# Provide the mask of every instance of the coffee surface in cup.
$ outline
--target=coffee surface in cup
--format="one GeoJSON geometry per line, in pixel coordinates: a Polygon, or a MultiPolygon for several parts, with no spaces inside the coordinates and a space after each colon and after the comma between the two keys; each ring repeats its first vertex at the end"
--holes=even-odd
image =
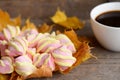
{"type": "Polygon", "coordinates": [[[108,11],[110,12],[106,12],[101,14],[96,17],[96,21],[102,24],[113,27],[119,27],[120,29],[120,11],[108,11]]]}

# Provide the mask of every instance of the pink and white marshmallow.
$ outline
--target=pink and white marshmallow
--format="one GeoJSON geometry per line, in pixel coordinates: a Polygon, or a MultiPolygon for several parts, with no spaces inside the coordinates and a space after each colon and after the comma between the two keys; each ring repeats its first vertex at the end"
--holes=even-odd
{"type": "Polygon", "coordinates": [[[72,51],[72,53],[75,53],[76,51],[74,44],[72,42],[66,35],[62,34],[58,34],[56,37],[56,39],[60,41],[62,43],[60,44],[66,45],[68,49],[72,51]]]}
{"type": "Polygon", "coordinates": [[[22,55],[24,56],[20,56],[16,58],[15,59],[14,66],[15,64],[15,71],[20,75],[24,77],[26,77],[33,73],[37,68],[33,65],[32,60],[26,55],[22,55]]]}
{"type": "Polygon", "coordinates": [[[0,55],[2,56],[6,56],[7,55],[5,51],[8,47],[8,42],[5,40],[0,40],[0,53],[1,51],[0,55]]]}
{"type": "Polygon", "coordinates": [[[63,71],[67,69],[73,65],[76,61],[76,58],[72,56],[72,52],[65,46],[63,46],[53,51],[52,55],[54,58],[55,63],[59,66],[60,70],[63,71]]]}
{"type": "Polygon", "coordinates": [[[28,34],[27,39],[29,43],[29,47],[36,47],[39,41],[40,40],[45,37],[45,35],[41,33],[37,34],[36,35],[34,34],[29,35],[28,34]]]}
{"type": "Polygon", "coordinates": [[[11,58],[6,56],[2,57],[1,56],[0,63],[0,74],[9,74],[13,72],[14,71],[13,62],[11,58]]]}
{"type": "Polygon", "coordinates": [[[4,51],[8,54],[7,55],[15,57],[15,56],[19,56],[20,55],[26,54],[26,51],[28,47],[28,43],[26,39],[23,37],[16,37],[12,39],[8,42],[8,49],[7,49],[4,51]]]}
{"type": "Polygon", "coordinates": [[[19,35],[21,31],[20,30],[20,29],[17,25],[16,27],[9,25],[6,26],[8,27],[3,29],[3,33],[6,39],[9,40],[19,35]]]}
{"type": "Polygon", "coordinates": [[[61,46],[60,41],[55,39],[56,38],[46,37],[48,38],[44,38],[40,40],[39,41],[37,47],[37,52],[51,52],[55,49],[59,48],[61,46]]]}
{"type": "Polygon", "coordinates": [[[0,33],[0,40],[6,40],[5,36],[4,35],[1,31],[0,33]]]}
{"type": "Polygon", "coordinates": [[[36,48],[28,48],[26,54],[27,52],[27,54],[33,61],[33,58],[36,53],[36,48]]]}
{"type": "Polygon", "coordinates": [[[33,64],[37,67],[39,68],[40,67],[43,65],[46,65],[51,68],[52,72],[53,71],[55,70],[55,66],[53,56],[52,58],[51,54],[46,53],[42,53],[42,54],[37,53],[34,57],[33,60],[33,64]]]}

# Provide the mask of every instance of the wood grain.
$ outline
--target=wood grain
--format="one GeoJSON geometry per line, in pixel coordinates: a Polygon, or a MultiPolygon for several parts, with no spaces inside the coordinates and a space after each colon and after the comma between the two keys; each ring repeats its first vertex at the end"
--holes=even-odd
{"type": "Polygon", "coordinates": [[[9,12],[11,15],[13,17],[18,16],[16,15],[21,14],[23,18],[27,18],[29,17],[37,19],[43,19],[51,17],[55,12],[58,7],[65,11],[66,12],[68,16],[77,16],[82,19],[88,19],[89,17],[89,13],[92,8],[97,5],[106,1],[107,0],[0,0],[0,8],[4,10],[9,12]]]}

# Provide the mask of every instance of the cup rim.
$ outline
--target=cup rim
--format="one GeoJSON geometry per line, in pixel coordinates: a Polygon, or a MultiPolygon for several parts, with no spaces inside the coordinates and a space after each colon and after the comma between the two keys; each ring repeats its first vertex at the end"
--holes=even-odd
{"type": "MultiPolygon", "coordinates": [[[[120,2],[105,2],[107,3],[103,3],[96,6],[90,11],[90,18],[96,23],[102,26],[102,27],[114,29],[120,29],[120,27],[117,27],[105,25],[98,22],[92,17],[92,12],[98,7],[103,6],[101,5],[112,4],[117,4],[115,3],[120,4],[120,2]]],[[[119,9],[118,11],[120,11],[119,9]]]]}

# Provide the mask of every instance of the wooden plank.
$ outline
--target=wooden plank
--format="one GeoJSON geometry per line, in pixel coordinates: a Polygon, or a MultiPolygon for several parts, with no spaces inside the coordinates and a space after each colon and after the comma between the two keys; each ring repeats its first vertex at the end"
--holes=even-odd
{"type": "Polygon", "coordinates": [[[58,7],[59,7],[63,10],[70,16],[78,16],[80,18],[84,19],[88,19],[89,17],[89,13],[92,8],[97,5],[106,1],[107,0],[0,0],[0,8],[7,11],[14,17],[18,15],[19,14],[21,14],[23,18],[27,18],[29,17],[33,18],[37,18],[41,19],[48,18],[53,15],[58,7]]]}

